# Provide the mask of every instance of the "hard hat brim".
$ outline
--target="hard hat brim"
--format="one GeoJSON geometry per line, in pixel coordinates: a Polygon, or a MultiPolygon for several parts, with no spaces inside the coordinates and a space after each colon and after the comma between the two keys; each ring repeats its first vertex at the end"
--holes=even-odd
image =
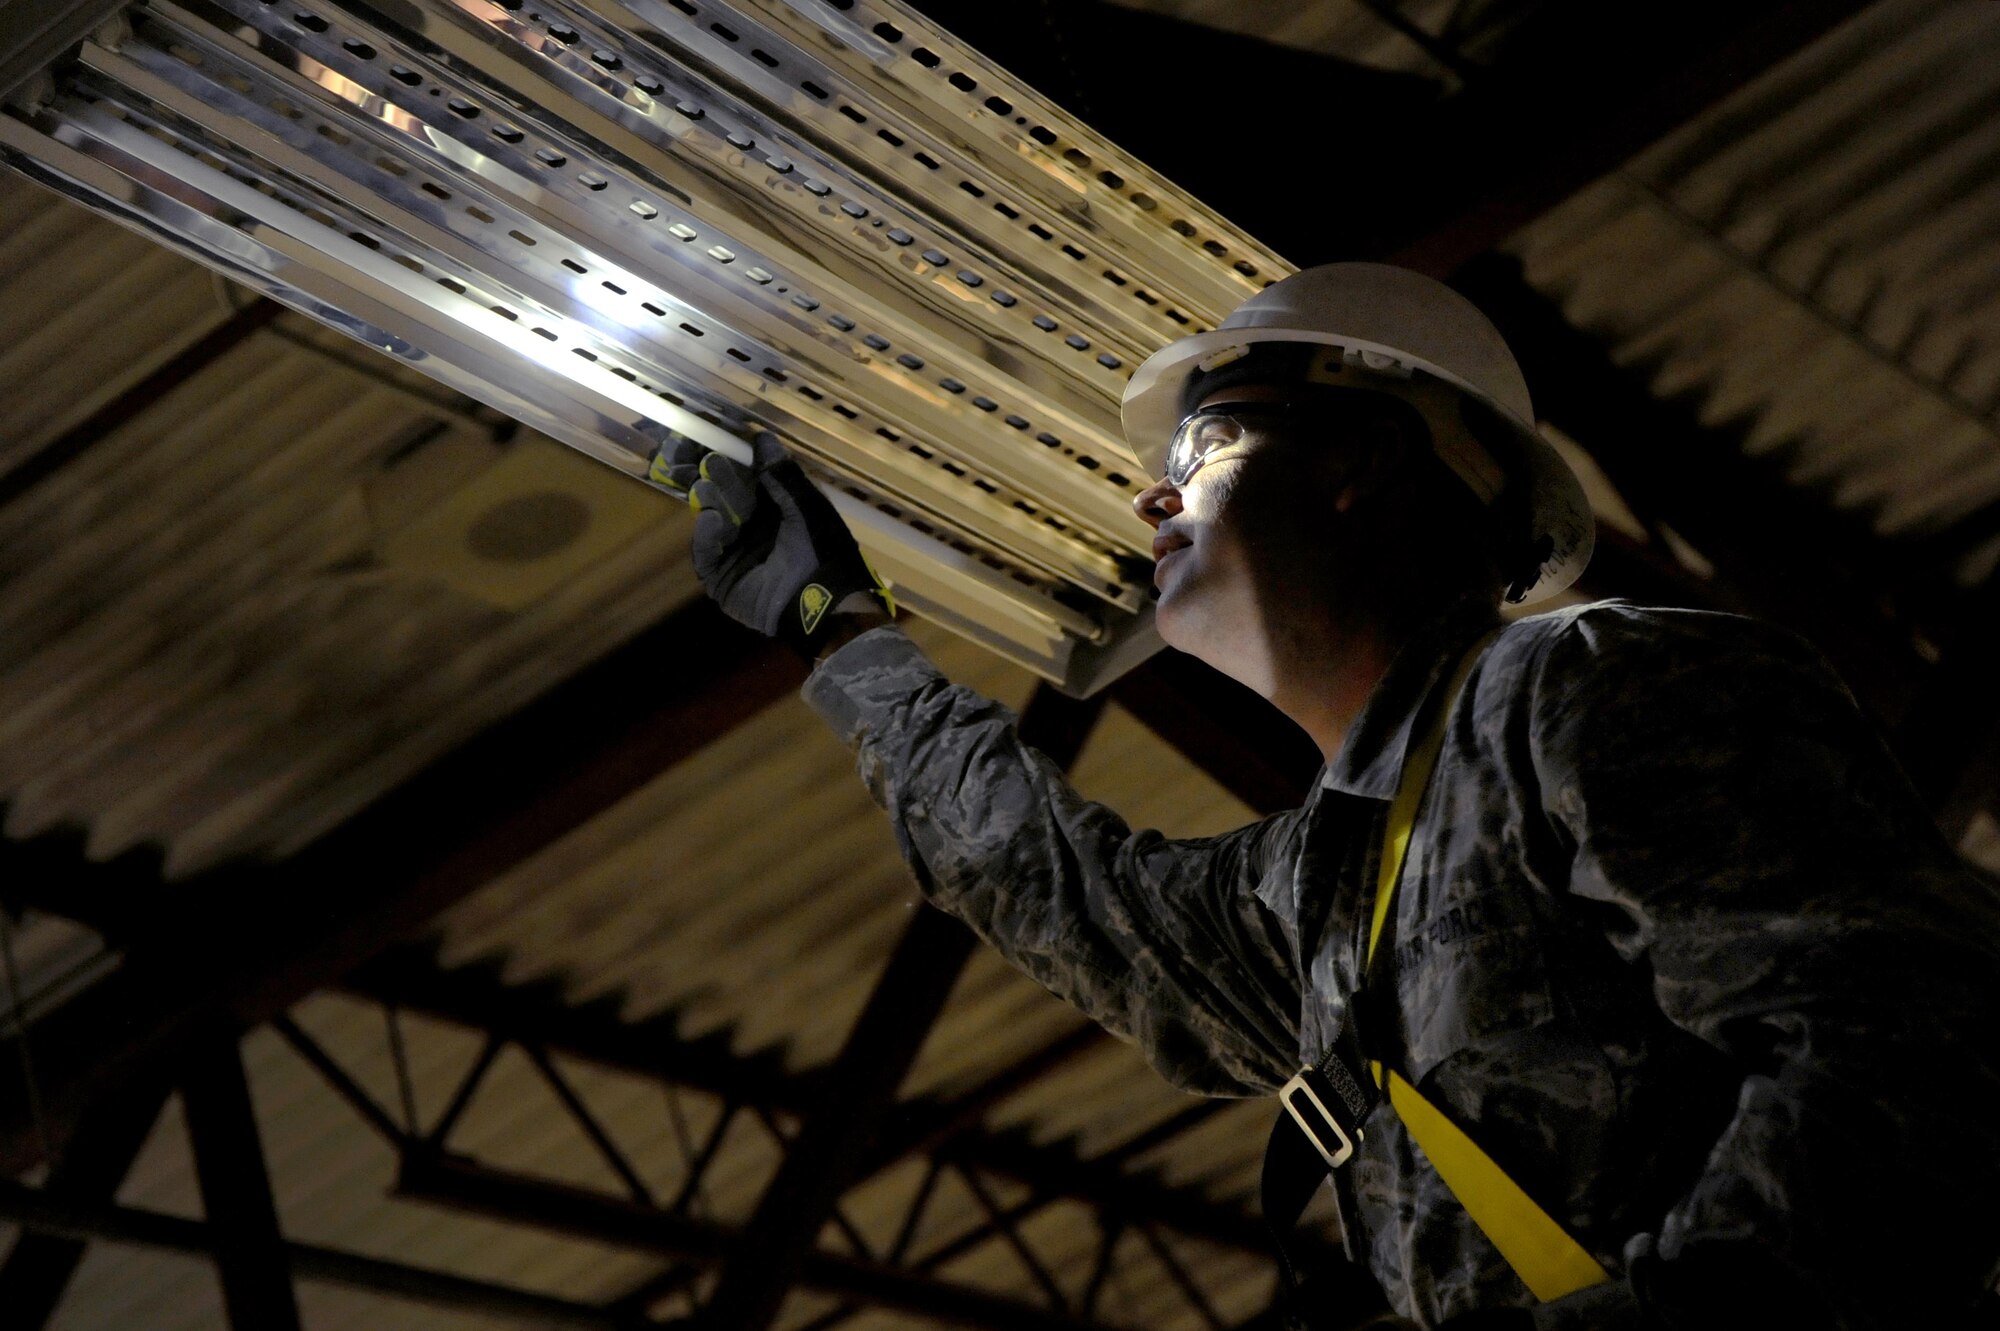
{"type": "Polygon", "coordinates": [[[1206,363],[1257,343],[1304,343],[1335,347],[1368,358],[1356,367],[1426,374],[1480,400],[1505,421],[1520,441],[1532,516],[1538,533],[1548,536],[1554,548],[1522,600],[1531,603],[1548,598],[1568,587],[1581,573],[1594,550],[1595,519],[1580,481],[1558,451],[1518,412],[1446,370],[1398,348],[1316,330],[1279,327],[1221,328],[1177,340],[1155,353],[1136,370],[1124,393],[1120,409],[1127,456],[1148,477],[1162,476],[1169,442],[1181,419],[1181,399],[1192,376],[1206,363]]]}

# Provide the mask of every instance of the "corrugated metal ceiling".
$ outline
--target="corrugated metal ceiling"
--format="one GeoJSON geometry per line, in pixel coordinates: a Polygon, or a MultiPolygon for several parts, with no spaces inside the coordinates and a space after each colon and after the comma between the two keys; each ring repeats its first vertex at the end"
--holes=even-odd
{"type": "Polygon", "coordinates": [[[1659,395],[1697,394],[1709,423],[1747,425],[1750,453],[1778,460],[1790,481],[1838,510],[1861,513],[1883,537],[1940,548],[1963,586],[1984,582],[2000,559],[2000,342],[1992,334],[2000,306],[2000,31],[2000,8],[1966,0],[1893,0],[1864,14],[1575,196],[1508,242],[1535,286],[1558,298],[1572,323],[1608,341],[1619,363],[1649,365],[1659,395]]]}
{"type": "MultiPolygon", "coordinates": [[[[471,409],[383,362],[353,368],[308,348],[327,344],[285,318],[248,339],[0,512],[0,779],[11,837],[70,823],[89,827],[91,855],[105,859],[143,843],[166,845],[171,876],[245,856],[289,854],[440,754],[699,592],[686,558],[686,509],[532,434],[500,445],[471,409]]],[[[11,178],[0,190],[11,223],[48,240],[5,276],[21,328],[8,350],[0,420],[28,422],[16,459],[57,438],[98,383],[122,377],[70,347],[139,367],[227,316],[217,289],[200,270],[11,178]],[[138,288],[101,280],[106,271],[145,273],[138,288]]]]}

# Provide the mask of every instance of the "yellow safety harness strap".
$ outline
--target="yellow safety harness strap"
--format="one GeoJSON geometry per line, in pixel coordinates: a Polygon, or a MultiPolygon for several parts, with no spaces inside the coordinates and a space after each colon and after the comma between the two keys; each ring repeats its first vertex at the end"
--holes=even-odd
{"type": "Polygon", "coordinates": [[[1489,1158],[1469,1136],[1392,1069],[1383,1081],[1382,1065],[1374,1064],[1374,1073],[1392,1107],[1448,1188],[1537,1299],[1546,1302],[1610,1279],[1603,1267],[1489,1158]]]}
{"type": "MultiPolygon", "coordinates": [[[[1371,1060],[1370,1074],[1434,1169],[1474,1221],[1539,1301],[1548,1301],[1611,1279],[1598,1261],[1519,1187],[1464,1131],[1397,1072],[1371,1060]]],[[[1389,816],[1363,970],[1369,972],[1402,875],[1418,813],[1441,749],[1450,714],[1470,672],[1494,635],[1488,635],[1466,653],[1439,704],[1420,745],[1407,756],[1389,816]]]]}

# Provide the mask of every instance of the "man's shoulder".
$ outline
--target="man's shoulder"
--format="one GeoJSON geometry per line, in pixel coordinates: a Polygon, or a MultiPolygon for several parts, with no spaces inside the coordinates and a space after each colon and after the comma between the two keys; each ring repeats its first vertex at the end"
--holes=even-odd
{"type": "Polygon", "coordinates": [[[1599,601],[1527,617],[1505,627],[1490,667],[1496,678],[1482,686],[1482,702],[1495,716],[1520,718],[1540,742],[1593,749],[1677,738],[1690,745],[1697,733],[1719,738],[1787,721],[1816,724],[1854,712],[1851,692],[1815,648],[1788,629],[1757,619],[1721,612],[1599,601]]]}
{"type": "Polygon", "coordinates": [[[1532,668],[1546,686],[1565,687],[1580,675],[1622,670],[1724,670],[1760,662],[1781,662],[1791,667],[1819,665],[1819,654],[1806,642],[1788,630],[1768,622],[1726,612],[1641,605],[1609,598],[1522,617],[1506,625],[1495,645],[1496,659],[1532,668]]]}

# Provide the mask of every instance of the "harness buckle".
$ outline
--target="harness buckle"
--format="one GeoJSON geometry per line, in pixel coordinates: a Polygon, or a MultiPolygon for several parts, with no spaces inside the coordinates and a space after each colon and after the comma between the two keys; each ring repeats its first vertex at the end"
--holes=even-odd
{"type": "Polygon", "coordinates": [[[1337,1169],[1349,1160],[1363,1134],[1348,1112],[1345,1102],[1325,1075],[1315,1068],[1307,1067],[1285,1084],[1278,1093],[1283,1106],[1330,1168],[1337,1169]]]}

